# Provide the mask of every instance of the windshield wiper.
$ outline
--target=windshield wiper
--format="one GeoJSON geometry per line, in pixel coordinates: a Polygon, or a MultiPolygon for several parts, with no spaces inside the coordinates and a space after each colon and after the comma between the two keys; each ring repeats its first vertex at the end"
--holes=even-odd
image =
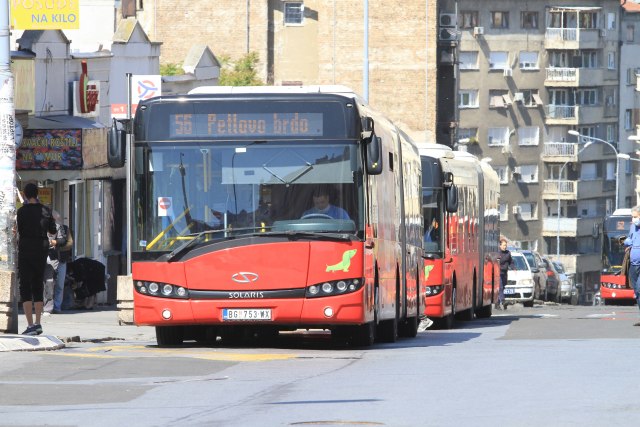
{"type": "Polygon", "coordinates": [[[190,247],[204,235],[209,234],[214,234],[223,232],[226,230],[207,230],[202,232],[185,235],[188,237],[193,236],[193,239],[192,239],[175,249],[167,255],[166,261],[170,261],[190,247]]]}
{"type": "Polygon", "coordinates": [[[250,236],[261,236],[270,237],[277,236],[287,237],[291,239],[302,238],[314,238],[330,240],[345,241],[357,240],[357,237],[351,234],[345,233],[326,233],[302,231],[271,231],[267,232],[254,233],[250,236]]]}

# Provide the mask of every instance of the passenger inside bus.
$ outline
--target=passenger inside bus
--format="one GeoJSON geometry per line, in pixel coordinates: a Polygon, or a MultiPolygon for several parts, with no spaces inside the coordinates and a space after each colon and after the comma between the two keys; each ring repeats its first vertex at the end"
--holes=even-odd
{"type": "Polygon", "coordinates": [[[347,212],[343,208],[330,204],[331,196],[331,191],[328,185],[321,184],[314,188],[312,197],[313,201],[313,207],[305,211],[302,215],[301,219],[312,217],[327,217],[333,219],[349,220],[350,218],[347,212]]]}
{"type": "Polygon", "coordinates": [[[436,218],[434,217],[430,225],[425,234],[425,241],[428,242],[439,242],[440,238],[440,233],[439,224],[436,218]]]}

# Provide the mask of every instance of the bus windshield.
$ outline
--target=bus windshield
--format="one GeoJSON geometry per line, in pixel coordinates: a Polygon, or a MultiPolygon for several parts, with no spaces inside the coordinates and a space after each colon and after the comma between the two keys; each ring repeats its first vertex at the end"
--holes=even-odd
{"type": "Polygon", "coordinates": [[[263,141],[208,141],[187,141],[178,143],[154,142],[139,146],[136,151],[136,192],[134,196],[135,230],[134,251],[149,251],[162,252],[175,250],[199,233],[205,232],[208,239],[219,239],[271,232],[340,232],[355,233],[362,229],[362,193],[358,178],[361,174],[361,161],[354,141],[323,141],[319,143],[291,140],[263,141]]]}
{"type": "Polygon", "coordinates": [[[628,234],[631,222],[630,216],[626,217],[612,216],[605,219],[603,237],[603,269],[607,270],[616,271],[621,269],[625,251],[623,240],[628,234]]]}

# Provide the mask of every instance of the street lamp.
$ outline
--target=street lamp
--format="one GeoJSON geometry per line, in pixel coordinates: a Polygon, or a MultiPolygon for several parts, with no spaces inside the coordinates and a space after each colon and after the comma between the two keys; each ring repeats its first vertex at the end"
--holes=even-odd
{"type": "Polygon", "coordinates": [[[609,142],[605,140],[599,138],[583,135],[578,132],[579,131],[573,130],[569,130],[568,133],[572,135],[592,141],[599,142],[603,143],[609,146],[614,152],[616,156],[615,182],[615,206],[614,210],[618,208],[618,192],[619,188],[618,169],[619,162],[618,157],[618,150],[609,142]]]}
{"type": "MultiPolygon", "coordinates": [[[[557,237],[556,258],[559,262],[560,250],[560,210],[561,212],[560,206],[561,202],[560,195],[560,180],[562,176],[564,169],[570,161],[568,159],[562,166],[559,172],[557,190],[558,194],[557,205],[557,237]]],[[[578,160],[579,155],[589,146],[594,142],[589,141],[576,153],[576,160],[578,160]]]]}

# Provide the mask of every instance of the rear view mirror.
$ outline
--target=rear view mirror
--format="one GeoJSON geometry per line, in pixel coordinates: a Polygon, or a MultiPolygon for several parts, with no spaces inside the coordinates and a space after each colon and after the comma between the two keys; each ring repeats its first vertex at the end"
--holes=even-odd
{"type": "Polygon", "coordinates": [[[373,135],[370,140],[366,144],[366,166],[367,172],[371,175],[377,175],[382,173],[382,158],[381,154],[382,148],[382,141],[380,137],[373,135]]]}
{"type": "Polygon", "coordinates": [[[116,120],[114,119],[108,134],[108,145],[107,149],[108,151],[107,155],[108,165],[113,168],[119,168],[124,166],[125,162],[126,134],[125,130],[118,129],[116,120]]]}

